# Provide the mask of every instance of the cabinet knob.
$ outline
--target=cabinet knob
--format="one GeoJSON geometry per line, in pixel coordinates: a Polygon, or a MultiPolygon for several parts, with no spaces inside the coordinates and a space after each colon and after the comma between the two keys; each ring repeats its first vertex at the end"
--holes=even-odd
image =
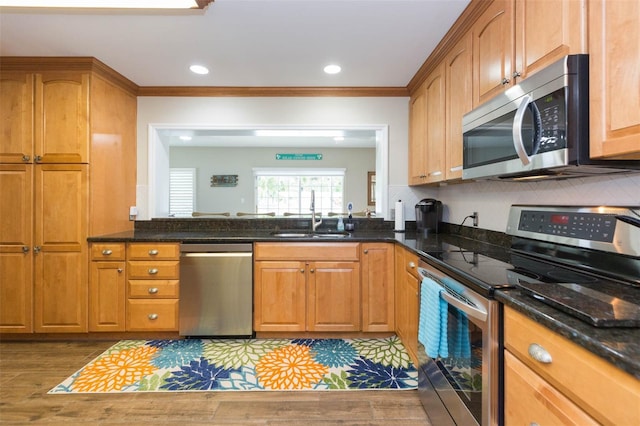
{"type": "Polygon", "coordinates": [[[158,314],[152,313],[154,314],[149,314],[148,317],[149,320],[156,320],[158,318],[158,314]]]}
{"type": "Polygon", "coordinates": [[[31,249],[27,246],[23,246],[22,248],[22,252],[25,254],[29,252],[30,250],[31,249]]]}
{"type": "Polygon", "coordinates": [[[148,271],[148,272],[150,275],[154,275],[158,273],[159,272],[157,268],[150,268],[148,271]]]}
{"type": "Polygon", "coordinates": [[[520,77],[521,77],[521,73],[518,71],[514,71],[512,75],[512,76],[514,79],[520,77]]]}
{"type": "Polygon", "coordinates": [[[364,254],[368,254],[368,249],[366,249],[364,250],[363,251],[364,254]]]}
{"type": "Polygon", "coordinates": [[[35,163],[36,162],[40,162],[42,160],[42,156],[38,155],[37,154],[34,158],[35,163]]]}
{"type": "Polygon", "coordinates": [[[502,85],[506,85],[510,83],[510,79],[506,77],[505,76],[502,80],[502,85]]]}
{"type": "Polygon", "coordinates": [[[112,250],[108,249],[104,249],[103,251],[102,249],[102,255],[107,256],[111,255],[112,254],[112,250]]]}
{"type": "Polygon", "coordinates": [[[152,249],[148,251],[148,254],[152,256],[154,256],[158,254],[159,253],[157,249],[152,249]]]}
{"type": "Polygon", "coordinates": [[[33,250],[35,254],[37,254],[41,251],[41,247],[39,246],[34,246],[33,250]]]}
{"type": "Polygon", "coordinates": [[[315,271],[316,270],[312,268],[311,270],[310,268],[310,273],[314,273],[315,271]]]}
{"type": "Polygon", "coordinates": [[[118,273],[122,273],[123,271],[123,269],[122,268],[118,268],[117,271],[118,273]]]}
{"type": "Polygon", "coordinates": [[[159,288],[153,287],[151,288],[149,288],[148,291],[149,294],[157,294],[159,290],[157,289],[159,288]]]}
{"type": "Polygon", "coordinates": [[[408,268],[414,269],[416,266],[414,262],[409,262],[408,266],[410,267],[408,268]]]}
{"type": "Polygon", "coordinates": [[[552,363],[552,357],[546,349],[540,345],[532,342],[529,346],[528,351],[529,355],[535,360],[541,363],[548,364],[552,363]]]}
{"type": "Polygon", "coordinates": [[[303,268],[301,269],[300,270],[301,273],[305,273],[305,269],[303,268]]]}
{"type": "Polygon", "coordinates": [[[22,161],[26,163],[30,161],[30,156],[28,155],[23,155],[22,157],[22,161]]]}

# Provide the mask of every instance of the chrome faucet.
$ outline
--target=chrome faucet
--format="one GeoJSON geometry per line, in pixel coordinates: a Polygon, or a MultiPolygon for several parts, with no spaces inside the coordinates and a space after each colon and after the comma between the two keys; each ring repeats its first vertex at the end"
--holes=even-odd
{"type": "Polygon", "coordinates": [[[311,203],[310,207],[311,215],[311,232],[315,232],[317,228],[321,225],[323,220],[321,216],[319,221],[316,221],[315,202],[315,191],[311,189],[311,203]]]}

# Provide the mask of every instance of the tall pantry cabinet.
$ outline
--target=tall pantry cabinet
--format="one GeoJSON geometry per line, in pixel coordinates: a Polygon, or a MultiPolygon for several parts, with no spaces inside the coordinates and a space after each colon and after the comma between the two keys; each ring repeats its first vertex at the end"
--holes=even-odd
{"type": "Polygon", "coordinates": [[[135,142],[136,114],[137,105],[135,85],[93,58],[21,58],[7,57],[0,60],[0,94],[2,115],[0,121],[0,189],[2,196],[0,207],[0,332],[7,333],[87,332],[88,328],[88,236],[127,230],[133,228],[128,219],[128,208],[135,203],[136,152],[135,142]]]}

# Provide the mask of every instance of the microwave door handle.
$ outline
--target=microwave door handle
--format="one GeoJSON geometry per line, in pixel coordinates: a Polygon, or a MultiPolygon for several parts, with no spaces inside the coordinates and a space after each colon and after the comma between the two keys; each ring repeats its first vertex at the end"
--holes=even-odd
{"type": "Polygon", "coordinates": [[[487,312],[483,310],[476,307],[471,306],[457,299],[446,292],[442,292],[441,295],[442,299],[446,301],[448,304],[453,306],[463,312],[468,316],[476,319],[482,322],[486,322],[487,318],[487,312]]]}
{"type": "Polygon", "coordinates": [[[525,95],[516,111],[513,124],[513,142],[515,150],[523,165],[528,165],[531,159],[527,154],[523,141],[522,134],[522,126],[526,110],[528,106],[533,100],[531,96],[525,95]]]}

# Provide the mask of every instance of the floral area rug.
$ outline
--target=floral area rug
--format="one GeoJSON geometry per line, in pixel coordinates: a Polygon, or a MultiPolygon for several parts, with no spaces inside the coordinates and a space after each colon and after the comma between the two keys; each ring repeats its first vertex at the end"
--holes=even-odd
{"type": "Polygon", "coordinates": [[[49,394],[70,393],[144,392],[181,391],[254,391],[277,390],[355,390],[378,389],[417,389],[417,372],[400,340],[393,336],[388,338],[363,339],[244,339],[127,340],[119,342],[50,391],[49,394]]]}

